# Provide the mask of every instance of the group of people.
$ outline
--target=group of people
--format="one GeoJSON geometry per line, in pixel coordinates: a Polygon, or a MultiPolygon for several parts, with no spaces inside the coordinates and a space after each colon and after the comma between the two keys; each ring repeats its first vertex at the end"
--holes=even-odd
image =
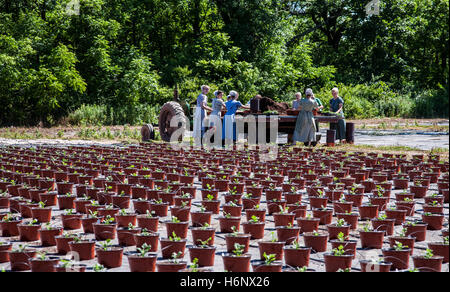
{"type": "Polygon", "coordinates": [[[226,103],[223,98],[224,96],[224,92],[219,90],[214,93],[215,98],[213,99],[211,108],[208,105],[208,99],[207,95],[210,91],[210,87],[204,84],[201,88],[202,92],[197,99],[197,105],[194,120],[194,128],[193,135],[194,139],[201,141],[207,131],[216,132],[218,127],[217,122],[221,120],[222,112],[225,108],[227,111],[223,119],[222,134],[222,140],[230,140],[237,141],[235,118],[235,114],[240,108],[249,109],[249,107],[238,101],[239,93],[235,91],[231,91],[227,97],[226,103]],[[207,112],[210,112],[209,119],[206,119],[207,116],[207,112]]]}
{"type": "MultiPolygon", "coordinates": [[[[213,93],[215,97],[210,108],[208,105],[208,95],[210,91],[210,87],[204,84],[201,88],[201,93],[197,99],[197,105],[194,117],[194,125],[193,138],[197,141],[201,142],[207,131],[216,132],[219,126],[217,123],[222,123],[222,140],[230,140],[237,141],[235,118],[236,112],[240,109],[250,109],[250,107],[242,104],[238,99],[240,94],[235,91],[231,91],[227,97],[227,102],[224,101],[224,92],[219,90],[213,93]],[[221,122],[222,111],[226,109],[226,114],[221,122]],[[208,118],[208,112],[210,113],[208,118]]],[[[321,100],[315,97],[312,89],[307,89],[303,98],[301,92],[295,93],[296,99],[293,103],[293,109],[300,110],[297,120],[293,138],[294,143],[301,142],[308,146],[318,142],[315,134],[319,131],[319,124],[314,118],[317,113],[324,108],[321,100]]],[[[344,100],[340,97],[338,88],[332,88],[332,94],[333,98],[330,101],[330,110],[335,114],[344,117],[344,100]]],[[[330,124],[331,129],[336,131],[336,140],[340,140],[345,143],[346,137],[346,127],[345,120],[341,119],[338,124],[330,124]]]]}
{"type": "MultiPolygon", "coordinates": [[[[320,99],[315,97],[312,89],[307,89],[305,93],[305,98],[302,98],[302,93],[296,93],[296,99],[293,103],[293,108],[300,111],[297,120],[293,138],[294,143],[299,142],[303,142],[307,146],[311,145],[317,142],[316,133],[319,132],[319,124],[315,118],[314,118],[324,107],[320,99]]],[[[331,112],[344,118],[344,100],[339,95],[339,88],[332,88],[332,95],[333,97],[330,101],[330,108],[331,112]]],[[[346,140],[346,124],[344,119],[341,119],[337,124],[331,123],[329,128],[336,131],[336,140],[340,140],[344,144],[346,140]]]]}

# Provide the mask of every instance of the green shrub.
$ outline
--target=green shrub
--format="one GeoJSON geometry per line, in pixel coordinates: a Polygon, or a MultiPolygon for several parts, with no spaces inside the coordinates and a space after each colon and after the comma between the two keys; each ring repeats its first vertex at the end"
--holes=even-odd
{"type": "Polygon", "coordinates": [[[415,96],[414,101],[415,105],[413,110],[415,117],[422,118],[428,118],[449,117],[449,90],[448,85],[446,87],[442,87],[437,90],[426,90],[419,93],[415,96]]]}

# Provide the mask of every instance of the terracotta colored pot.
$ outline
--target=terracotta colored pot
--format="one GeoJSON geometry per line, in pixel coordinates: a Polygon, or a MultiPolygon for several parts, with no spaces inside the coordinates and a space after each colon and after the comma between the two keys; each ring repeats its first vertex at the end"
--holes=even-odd
{"type": "Polygon", "coordinates": [[[73,191],[73,187],[74,185],[73,183],[69,183],[59,182],[60,183],[56,183],[57,190],[59,195],[62,195],[70,193],[70,195],[73,191]]]}
{"type": "Polygon", "coordinates": [[[29,261],[31,265],[31,272],[45,273],[52,272],[56,272],[56,266],[59,262],[59,258],[55,257],[49,257],[49,259],[43,260],[42,260],[35,258],[29,260],[29,261]]]}
{"type": "Polygon", "coordinates": [[[131,230],[127,228],[118,228],[117,230],[117,234],[118,242],[121,247],[126,247],[135,246],[136,242],[134,236],[135,234],[139,234],[142,230],[140,228],[136,228],[131,230]]]}
{"type": "Polygon", "coordinates": [[[275,254],[276,256],[276,260],[279,261],[283,260],[283,254],[284,256],[283,249],[284,245],[285,247],[285,242],[277,242],[259,241],[258,243],[260,255],[260,259],[264,261],[264,253],[268,254],[266,255],[275,254]]]}
{"type": "Polygon", "coordinates": [[[203,242],[209,241],[208,242],[209,247],[214,245],[215,235],[215,228],[192,228],[191,231],[192,236],[192,240],[195,245],[199,245],[203,242]]]}
{"type": "Polygon", "coordinates": [[[360,235],[361,247],[364,249],[381,249],[383,245],[384,236],[385,232],[383,231],[372,231],[366,232],[364,231],[360,231],[360,235]]]}
{"type": "Polygon", "coordinates": [[[250,272],[250,269],[251,255],[247,254],[243,254],[243,255],[238,257],[230,253],[226,253],[222,255],[222,257],[224,265],[224,270],[229,272],[238,273],[245,273],[250,272]]]}
{"type": "Polygon", "coordinates": [[[188,222],[190,219],[190,212],[191,208],[189,207],[180,207],[174,206],[170,208],[171,212],[171,216],[174,217],[178,218],[181,222],[188,222]]]}
{"type": "Polygon", "coordinates": [[[72,236],[67,237],[63,236],[56,236],[55,238],[57,249],[57,253],[60,255],[65,255],[70,252],[70,249],[69,242],[72,242],[74,237],[72,236]]]}
{"type": "MultiPolygon", "coordinates": [[[[89,212],[86,210],[86,206],[91,204],[91,200],[77,199],[74,201],[75,207],[75,209],[77,213],[86,214],[89,212]]],[[[93,211],[95,210],[90,209],[93,211]]]]}
{"type": "Polygon", "coordinates": [[[36,207],[38,208],[31,208],[32,214],[32,218],[38,220],[38,222],[43,223],[47,223],[51,221],[52,207],[44,208],[36,207]]]}
{"type": "Polygon", "coordinates": [[[262,239],[264,236],[264,230],[265,224],[264,222],[260,222],[258,223],[244,223],[242,224],[244,232],[244,233],[249,234],[251,235],[251,239],[262,239]]]}
{"type": "Polygon", "coordinates": [[[148,254],[144,257],[141,256],[137,253],[128,253],[127,256],[130,269],[130,272],[138,273],[151,272],[155,272],[156,268],[157,256],[157,254],[148,254]]]}
{"type": "Polygon", "coordinates": [[[64,266],[60,264],[55,267],[57,273],[58,272],[72,272],[70,273],[79,272],[85,272],[87,267],[86,265],[73,265],[69,267],[64,267],[64,266]]]}
{"type": "Polygon", "coordinates": [[[328,234],[326,233],[322,233],[318,235],[314,235],[313,233],[305,233],[304,236],[304,242],[306,247],[310,247],[312,248],[312,252],[317,253],[321,252],[325,252],[327,249],[328,234]]]}
{"type": "Polygon", "coordinates": [[[363,201],[364,195],[362,194],[345,194],[345,200],[349,202],[352,202],[353,206],[353,207],[357,207],[361,206],[363,201]]]}
{"type": "Polygon", "coordinates": [[[96,251],[98,263],[104,266],[109,269],[118,268],[122,266],[123,248],[116,247],[112,247],[107,250],[101,249],[96,249],[96,251]]]}
{"type": "Polygon", "coordinates": [[[41,243],[42,246],[45,247],[56,246],[56,242],[55,237],[58,236],[62,235],[63,231],[63,229],[61,228],[56,228],[54,229],[49,229],[51,230],[45,229],[40,229],[39,231],[41,243]]]}
{"type": "Polygon", "coordinates": [[[300,229],[299,227],[291,227],[279,226],[281,227],[276,227],[278,241],[283,242],[287,245],[292,244],[293,242],[298,240],[300,229]]]}
{"type": "Polygon", "coordinates": [[[153,214],[158,217],[166,217],[168,214],[169,205],[168,203],[158,204],[154,203],[150,203],[150,211],[155,213],[153,214]]]}
{"type": "Polygon", "coordinates": [[[136,243],[136,248],[141,248],[144,244],[144,243],[150,246],[151,247],[150,252],[156,252],[158,251],[159,239],[160,234],[158,233],[150,233],[150,235],[136,234],[133,235],[136,243]]]}
{"type": "Polygon", "coordinates": [[[2,232],[2,237],[12,237],[17,236],[19,235],[19,231],[17,226],[22,223],[22,219],[18,218],[14,221],[0,221],[0,229],[2,232]]]}
{"type": "Polygon", "coordinates": [[[131,196],[125,195],[126,196],[122,196],[118,195],[119,196],[112,196],[112,204],[116,207],[120,209],[128,209],[130,205],[131,200],[131,196]]]}
{"type": "Polygon", "coordinates": [[[388,219],[392,219],[395,220],[394,225],[402,225],[406,220],[407,211],[405,210],[396,210],[386,209],[386,211],[385,212],[388,219]]]}
{"type": "Polygon", "coordinates": [[[242,206],[239,205],[237,206],[223,205],[223,211],[224,217],[226,214],[230,214],[233,217],[240,217],[242,212],[242,206]]]}
{"type": "Polygon", "coordinates": [[[349,213],[352,211],[353,203],[351,202],[343,202],[335,201],[334,200],[333,205],[334,214],[341,213],[349,213]]]}
{"type": "Polygon", "coordinates": [[[48,193],[40,193],[39,196],[40,201],[44,202],[46,206],[52,207],[57,205],[57,193],[50,192],[48,193]]]}
{"type": "Polygon", "coordinates": [[[17,225],[19,232],[19,240],[29,242],[41,240],[40,239],[39,229],[42,227],[41,226],[40,224],[34,225],[23,224],[19,224],[17,225]]]}
{"type": "Polygon", "coordinates": [[[274,213],[273,216],[275,224],[275,227],[284,226],[294,225],[295,214],[291,213],[284,214],[278,213],[274,213]]]}
{"type": "Polygon", "coordinates": [[[259,198],[253,197],[249,198],[244,197],[242,200],[243,208],[244,210],[253,209],[255,206],[260,205],[261,198],[259,198]]]}
{"type": "Polygon", "coordinates": [[[156,264],[158,272],[173,273],[179,272],[180,271],[186,269],[187,265],[187,262],[183,262],[183,261],[176,263],[171,262],[173,261],[164,261],[162,262],[157,262],[156,264]]]}
{"type": "Polygon", "coordinates": [[[64,230],[76,230],[81,229],[81,218],[84,216],[81,214],[73,214],[69,215],[61,214],[62,225],[63,225],[64,230]]]}
{"type": "Polygon", "coordinates": [[[325,253],[324,255],[325,263],[325,268],[326,272],[337,272],[338,270],[342,270],[351,269],[352,264],[353,256],[351,255],[333,256],[335,255],[329,253],[325,253]]]}
{"type": "Polygon", "coordinates": [[[377,218],[379,213],[379,209],[377,205],[373,205],[371,206],[367,205],[363,205],[359,207],[359,212],[361,220],[370,220],[374,218],[377,218]]]}
{"type": "Polygon", "coordinates": [[[449,261],[449,245],[447,244],[436,242],[438,243],[428,243],[428,247],[432,250],[434,255],[438,256],[442,256],[444,259],[443,258],[443,263],[448,263],[449,261]]]}
{"type": "Polygon", "coordinates": [[[212,246],[204,247],[192,246],[188,248],[189,250],[191,262],[193,262],[197,257],[199,267],[209,267],[214,266],[215,253],[216,249],[215,247],[210,247],[212,246]]]}
{"type": "Polygon", "coordinates": [[[60,210],[64,210],[75,209],[75,205],[74,201],[78,198],[75,196],[57,196],[58,204],[60,210]]]}
{"type": "Polygon", "coordinates": [[[402,270],[407,270],[409,267],[409,262],[411,253],[411,249],[410,248],[406,248],[400,251],[393,249],[395,248],[391,248],[389,249],[384,249],[382,250],[383,256],[385,260],[392,263],[392,267],[391,267],[394,271],[395,269],[402,270]]]}
{"type": "Polygon", "coordinates": [[[317,231],[319,227],[320,219],[318,218],[298,218],[297,220],[296,218],[297,224],[300,228],[300,233],[306,233],[310,232],[317,231]]]}
{"type": "Polygon", "coordinates": [[[355,258],[356,258],[357,241],[355,240],[349,240],[342,242],[338,240],[331,240],[330,243],[331,243],[331,247],[332,249],[336,249],[340,247],[341,245],[344,247],[345,255],[352,255],[354,259],[355,258]]]}
{"type": "Polygon", "coordinates": [[[252,268],[254,273],[277,273],[282,272],[283,264],[280,262],[275,262],[269,265],[267,265],[263,262],[261,261],[257,261],[252,264],[252,268]]]}
{"type": "Polygon", "coordinates": [[[10,252],[12,248],[12,244],[7,242],[2,242],[2,243],[0,246],[0,263],[5,263],[10,261],[9,256],[9,250],[10,252]]]}
{"type": "Polygon", "coordinates": [[[91,260],[95,258],[95,241],[91,240],[89,241],[83,241],[77,242],[73,241],[68,243],[71,252],[75,252],[79,255],[79,260],[82,261],[91,260]]]}
{"type": "Polygon", "coordinates": [[[223,217],[219,217],[219,221],[220,229],[222,233],[231,233],[233,232],[232,227],[234,226],[236,229],[236,231],[239,231],[240,227],[240,223],[241,217],[233,217],[229,218],[223,217]]]}
{"type": "Polygon", "coordinates": [[[163,259],[168,259],[172,258],[172,254],[175,253],[181,252],[181,254],[180,258],[183,258],[184,256],[187,240],[183,239],[182,240],[177,242],[173,241],[171,241],[168,239],[160,239],[161,249],[163,259]]]}
{"type": "Polygon", "coordinates": [[[285,199],[287,204],[295,204],[302,201],[302,196],[304,196],[300,193],[285,193],[284,196],[285,199]]]}
{"type": "Polygon", "coordinates": [[[85,217],[87,218],[82,218],[81,220],[84,233],[88,234],[92,234],[94,233],[93,224],[98,222],[101,219],[99,218],[95,218],[85,217]]]}
{"type": "Polygon", "coordinates": [[[327,224],[327,229],[329,236],[329,240],[333,240],[338,238],[339,233],[343,233],[346,237],[349,235],[350,231],[350,225],[344,226],[338,226],[335,224],[329,224],[328,226],[327,224]]]}
{"type": "Polygon", "coordinates": [[[410,192],[414,194],[416,199],[423,198],[426,196],[428,189],[428,187],[426,186],[416,186],[412,185],[414,186],[410,186],[410,192]]]}
{"type": "Polygon", "coordinates": [[[26,250],[23,252],[12,252],[12,250],[9,254],[10,262],[10,266],[12,271],[26,271],[31,270],[31,268],[30,259],[34,258],[36,256],[37,252],[32,250],[26,250]]]}
{"type": "Polygon", "coordinates": [[[430,259],[427,259],[423,257],[418,256],[414,256],[413,259],[415,269],[417,269],[422,272],[441,272],[442,268],[443,259],[445,259],[441,256],[436,256],[430,259]]]}
{"type": "Polygon", "coordinates": [[[171,222],[166,222],[165,225],[166,225],[167,237],[170,237],[174,233],[179,237],[183,238],[181,239],[186,239],[188,235],[188,232],[189,222],[181,222],[177,223],[171,222]]]}
{"type": "Polygon", "coordinates": [[[395,247],[397,242],[401,243],[404,247],[408,247],[411,251],[411,255],[413,254],[415,243],[415,238],[413,237],[408,237],[391,236],[389,239],[390,247],[393,248],[395,247]]]}
{"type": "Polygon", "coordinates": [[[413,215],[414,217],[415,209],[415,202],[401,202],[397,201],[396,204],[396,209],[401,210],[406,210],[407,212],[406,216],[412,217],[413,215]]]}
{"type": "Polygon", "coordinates": [[[310,258],[311,248],[309,247],[304,247],[296,248],[288,246],[284,246],[284,256],[286,265],[297,268],[300,267],[308,267],[310,258]]]}
{"type": "Polygon", "coordinates": [[[357,213],[353,213],[347,214],[340,213],[336,214],[338,220],[343,219],[346,223],[350,225],[350,229],[352,230],[356,230],[358,226],[359,214],[357,213]]]}
{"type": "Polygon", "coordinates": [[[312,197],[307,198],[309,199],[311,209],[317,208],[321,208],[322,206],[326,208],[328,203],[328,198],[312,197]]]}
{"type": "Polygon", "coordinates": [[[377,205],[379,211],[385,211],[390,200],[389,197],[378,197],[372,196],[374,197],[370,197],[369,200],[372,205],[377,205]]]}
{"type": "Polygon", "coordinates": [[[383,220],[373,219],[371,221],[373,229],[377,231],[385,231],[385,235],[389,235],[387,236],[393,235],[394,231],[394,227],[395,219],[387,219],[383,220]]]}
{"type": "Polygon", "coordinates": [[[191,216],[192,226],[195,227],[200,227],[205,225],[206,224],[211,225],[211,218],[213,213],[211,212],[191,212],[191,216]]]}
{"type": "Polygon", "coordinates": [[[220,212],[220,201],[216,201],[212,200],[214,201],[202,201],[201,203],[203,207],[205,207],[208,212],[212,212],[214,214],[218,215],[220,212]]]}
{"type": "Polygon", "coordinates": [[[145,201],[133,200],[133,208],[136,214],[146,214],[147,211],[150,211],[150,203],[149,201],[145,201]]]}
{"type": "Polygon", "coordinates": [[[404,228],[406,228],[406,232],[405,235],[407,236],[411,236],[416,238],[416,242],[422,242],[426,240],[427,226],[429,225],[425,223],[419,223],[414,226],[406,224],[403,225],[404,228]]]}
{"type": "Polygon", "coordinates": [[[93,224],[95,239],[99,241],[104,241],[108,239],[114,240],[116,237],[116,233],[117,225],[115,224],[102,224],[97,223],[93,224]]]}
{"type": "Polygon", "coordinates": [[[333,210],[331,209],[324,209],[326,210],[320,209],[313,209],[313,217],[315,218],[319,218],[320,220],[320,225],[326,225],[331,224],[333,216],[333,210]]]}
{"type": "Polygon", "coordinates": [[[237,236],[229,235],[225,235],[226,244],[228,253],[232,253],[235,248],[235,244],[237,243],[244,246],[244,249],[243,254],[248,253],[250,242],[251,235],[249,234],[238,234],[237,236]]]}
{"type": "Polygon", "coordinates": [[[159,221],[159,217],[149,217],[146,215],[139,215],[141,216],[137,216],[137,220],[138,226],[139,227],[143,229],[147,229],[148,231],[157,232],[158,230],[159,221]]]}
{"type": "Polygon", "coordinates": [[[245,209],[246,215],[247,221],[248,221],[254,216],[258,217],[260,222],[265,222],[266,210],[264,209],[257,209],[259,210],[253,209],[247,209],[246,211],[245,209]]]}
{"type": "Polygon", "coordinates": [[[423,222],[428,224],[427,229],[430,230],[440,230],[444,227],[443,226],[445,215],[443,214],[431,214],[433,215],[425,216],[427,215],[422,215],[422,220],[423,222]]]}

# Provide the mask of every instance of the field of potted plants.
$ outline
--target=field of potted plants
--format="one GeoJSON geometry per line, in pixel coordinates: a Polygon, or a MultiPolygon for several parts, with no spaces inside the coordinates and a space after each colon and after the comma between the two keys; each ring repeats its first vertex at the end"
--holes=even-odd
{"type": "Polygon", "coordinates": [[[174,149],[168,144],[145,143],[128,146],[44,146],[29,148],[12,146],[0,148],[0,271],[103,272],[191,272],[195,271],[232,272],[386,272],[419,271],[448,272],[449,163],[438,156],[414,156],[340,151],[327,148],[281,147],[274,161],[262,161],[259,149],[226,150],[174,149]]]}

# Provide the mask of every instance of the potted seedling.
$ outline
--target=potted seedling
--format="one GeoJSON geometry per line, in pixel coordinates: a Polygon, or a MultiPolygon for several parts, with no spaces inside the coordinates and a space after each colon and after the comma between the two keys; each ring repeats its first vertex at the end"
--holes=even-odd
{"type": "Polygon", "coordinates": [[[41,224],[35,219],[33,219],[27,223],[18,224],[17,226],[19,231],[19,240],[29,242],[34,241],[38,241],[40,238],[39,229],[41,228],[41,224]]]}
{"type": "Polygon", "coordinates": [[[146,229],[144,229],[140,232],[142,233],[134,234],[134,239],[136,243],[136,248],[140,248],[145,244],[146,244],[151,247],[151,252],[157,252],[159,239],[160,234],[146,229]]]}
{"type": "Polygon", "coordinates": [[[6,213],[8,214],[2,215],[0,222],[0,228],[3,237],[9,237],[18,236],[19,234],[18,225],[22,223],[22,218],[18,216],[11,213],[6,213]]]}
{"type": "Polygon", "coordinates": [[[70,252],[70,249],[69,242],[72,242],[76,236],[74,234],[70,234],[66,232],[63,232],[63,234],[59,236],[56,236],[55,238],[57,249],[58,254],[61,255],[65,255],[70,252]]]}
{"type": "Polygon", "coordinates": [[[403,224],[403,228],[407,229],[406,230],[405,235],[408,236],[412,235],[411,236],[415,237],[417,243],[418,242],[422,242],[426,240],[427,230],[427,228],[428,224],[423,222],[417,221],[410,221],[403,224]]]}
{"type": "Polygon", "coordinates": [[[172,218],[171,216],[171,221],[169,221],[165,223],[167,232],[167,237],[168,237],[174,232],[179,236],[184,239],[187,238],[188,232],[189,222],[181,222],[178,218],[173,216],[172,218]]]}
{"type": "Polygon", "coordinates": [[[82,214],[78,214],[74,209],[66,209],[63,214],[60,215],[61,217],[63,228],[65,230],[76,230],[81,229],[81,219],[83,216],[82,214]]]}
{"type": "Polygon", "coordinates": [[[99,241],[103,241],[108,240],[108,239],[113,240],[116,238],[116,234],[117,224],[115,223],[115,219],[109,215],[101,219],[99,223],[94,223],[93,226],[94,231],[95,239],[99,241]]]}
{"type": "Polygon", "coordinates": [[[385,231],[385,235],[389,236],[394,234],[394,229],[395,219],[387,219],[387,215],[386,214],[382,214],[378,216],[378,217],[371,220],[373,229],[379,231],[385,231]]]}
{"type": "Polygon", "coordinates": [[[58,272],[85,272],[87,266],[82,264],[75,264],[73,261],[65,259],[61,259],[58,265],[55,268],[57,273],[58,272]]]}
{"type": "Polygon", "coordinates": [[[95,240],[92,240],[84,239],[80,236],[74,236],[72,242],[71,240],[68,244],[71,252],[75,252],[79,257],[79,261],[91,260],[95,258],[95,240]]]}
{"type": "Polygon", "coordinates": [[[261,260],[264,260],[263,254],[266,253],[271,254],[275,254],[276,256],[276,260],[282,260],[283,258],[283,247],[285,246],[285,242],[283,242],[279,241],[279,240],[275,234],[275,232],[271,232],[271,238],[272,239],[268,240],[259,241],[258,244],[261,260]]]}
{"type": "Polygon", "coordinates": [[[137,221],[140,228],[146,229],[153,232],[157,232],[158,231],[159,221],[159,217],[155,215],[157,214],[148,210],[147,210],[145,215],[141,215],[137,216],[137,221]]]}
{"type": "Polygon", "coordinates": [[[117,236],[119,245],[123,247],[135,246],[136,244],[135,238],[134,235],[138,234],[141,232],[141,228],[135,226],[131,223],[129,223],[128,227],[120,228],[117,229],[117,236]]]}
{"type": "Polygon", "coordinates": [[[443,263],[448,263],[449,261],[449,237],[447,236],[445,237],[444,237],[442,242],[434,242],[428,243],[428,247],[433,253],[434,254],[438,256],[442,256],[443,258],[443,263]]]}
{"type": "Polygon", "coordinates": [[[34,258],[29,259],[29,261],[31,265],[31,272],[37,272],[42,273],[55,272],[56,265],[58,264],[59,260],[59,258],[55,257],[51,257],[47,256],[46,252],[41,251],[43,252],[38,252],[36,257],[34,258]]]}
{"type": "Polygon", "coordinates": [[[234,217],[230,215],[232,214],[224,214],[224,216],[221,216],[218,218],[221,232],[224,233],[232,233],[233,231],[232,227],[235,227],[237,231],[238,229],[239,231],[241,217],[234,217]]]}
{"type": "Polygon", "coordinates": [[[327,225],[327,229],[329,234],[329,239],[332,240],[337,239],[339,234],[342,233],[346,236],[348,236],[349,235],[351,226],[343,219],[339,219],[335,222],[337,223],[327,225]]]}
{"type": "Polygon", "coordinates": [[[242,224],[243,228],[245,234],[249,234],[251,235],[251,239],[262,239],[264,236],[264,231],[265,223],[260,221],[259,217],[253,215],[247,222],[242,224]]]}
{"type": "Polygon", "coordinates": [[[353,255],[350,255],[346,254],[346,250],[344,246],[345,245],[339,245],[338,248],[333,249],[331,253],[325,253],[324,255],[326,272],[336,272],[341,269],[344,270],[351,269],[353,257],[353,255]]]}
{"type": "Polygon", "coordinates": [[[129,212],[125,209],[121,209],[117,215],[115,217],[117,223],[119,228],[122,227],[126,227],[130,225],[128,224],[136,225],[137,221],[137,216],[135,213],[129,212]]]}
{"type": "Polygon", "coordinates": [[[240,272],[249,272],[250,266],[251,256],[245,253],[245,245],[242,245],[236,242],[233,249],[232,249],[231,253],[225,253],[222,255],[224,266],[225,271],[237,273],[240,272]]]}
{"type": "Polygon", "coordinates": [[[38,207],[31,208],[32,214],[32,218],[33,218],[39,221],[38,222],[42,223],[46,223],[51,221],[52,208],[50,207],[46,207],[45,203],[41,201],[41,202],[38,203],[38,207]]]}
{"type": "Polygon", "coordinates": [[[261,273],[263,272],[270,273],[277,272],[281,272],[283,266],[282,262],[277,260],[277,255],[275,254],[267,254],[265,251],[262,256],[263,256],[263,262],[259,261],[255,261],[252,265],[254,273],[255,272],[261,273]]]}
{"type": "Polygon", "coordinates": [[[47,223],[39,229],[41,244],[44,247],[56,246],[56,242],[55,237],[58,236],[62,235],[63,229],[58,227],[59,228],[52,226],[49,221],[48,223],[47,223]]]}
{"type": "Polygon", "coordinates": [[[321,208],[317,208],[313,209],[313,217],[318,218],[320,219],[319,224],[320,225],[328,225],[332,223],[333,213],[333,209],[327,208],[324,206],[319,207],[321,208]]]}
{"type": "Polygon", "coordinates": [[[137,252],[131,252],[126,254],[127,256],[131,272],[154,272],[156,268],[157,254],[152,252],[152,247],[145,243],[142,246],[137,248],[137,252]]]}
{"type": "Polygon", "coordinates": [[[63,193],[65,194],[61,194],[57,197],[59,209],[62,210],[73,209],[75,208],[75,204],[74,201],[75,201],[77,197],[74,194],[70,193],[63,193]]]}
{"type": "Polygon", "coordinates": [[[422,221],[427,224],[428,224],[427,227],[428,230],[441,230],[443,227],[445,216],[444,214],[438,214],[427,212],[426,212],[422,214],[422,221]]]}
{"type": "Polygon", "coordinates": [[[392,263],[392,269],[404,270],[409,268],[409,261],[411,253],[411,249],[407,246],[404,245],[400,242],[396,242],[394,246],[388,249],[384,249],[382,250],[383,256],[387,261],[392,263]]]}
{"type": "Polygon", "coordinates": [[[372,258],[374,259],[366,260],[360,260],[361,272],[378,272],[385,273],[390,272],[392,264],[392,263],[386,261],[385,262],[383,258],[372,258]]]}
{"type": "Polygon", "coordinates": [[[213,213],[214,214],[219,214],[220,212],[220,201],[216,199],[213,195],[209,194],[208,194],[205,199],[201,202],[202,206],[206,208],[206,210],[213,213]]]}
{"type": "Polygon", "coordinates": [[[84,233],[89,234],[90,234],[94,233],[93,224],[99,221],[102,217],[101,218],[98,214],[98,211],[94,211],[96,212],[89,211],[89,214],[82,218],[81,220],[84,232],[84,233]]]}
{"type": "Polygon", "coordinates": [[[24,271],[31,270],[31,268],[30,259],[34,258],[36,256],[37,252],[33,249],[29,249],[27,245],[25,245],[19,244],[18,246],[14,248],[10,251],[9,255],[11,270],[14,271],[24,271]]]}
{"type": "Polygon", "coordinates": [[[10,261],[9,256],[9,252],[12,248],[12,243],[8,242],[6,242],[0,241],[0,263],[5,263],[10,261]]]}
{"type": "Polygon", "coordinates": [[[193,246],[189,247],[189,249],[191,261],[194,261],[194,259],[198,259],[198,265],[201,267],[207,267],[214,266],[214,262],[216,247],[210,245],[209,243],[212,239],[211,237],[204,241],[201,241],[200,244],[197,244],[193,246]]]}
{"type": "Polygon", "coordinates": [[[121,247],[113,247],[111,239],[108,239],[99,245],[101,246],[95,249],[97,255],[98,263],[104,266],[109,269],[118,268],[122,266],[123,248],[121,247]]]}
{"type": "Polygon", "coordinates": [[[244,246],[244,253],[248,253],[248,249],[249,249],[251,235],[249,234],[245,234],[239,233],[239,229],[235,226],[231,227],[232,232],[228,234],[225,235],[225,237],[227,248],[227,252],[231,254],[235,247],[236,242],[237,243],[244,246]]]}
{"type": "Polygon", "coordinates": [[[158,272],[178,272],[182,270],[186,269],[187,265],[186,261],[179,260],[185,256],[180,252],[176,253],[175,251],[171,256],[170,260],[158,262],[156,263],[158,272]]]}
{"type": "Polygon", "coordinates": [[[361,247],[364,249],[380,249],[382,248],[384,239],[385,231],[383,231],[373,230],[372,225],[371,227],[370,223],[366,223],[363,228],[359,233],[360,235],[361,247]]]}
{"type": "Polygon", "coordinates": [[[204,225],[200,227],[195,227],[191,228],[191,232],[194,244],[197,245],[208,240],[208,244],[211,246],[214,245],[215,235],[216,230],[207,223],[204,223],[204,225]]]}
{"type": "Polygon", "coordinates": [[[257,204],[251,209],[249,209],[245,210],[247,220],[251,219],[254,216],[258,217],[260,222],[265,222],[265,218],[267,210],[263,208],[262,207],[261,205],[257,204]]]}
{"type": "Polygon", "coordinates": [[[164,259],[166,259],[171,258],[171,257],[173,253],[180,254],[180,257],[183,259],[186,246],[187,240],[180,237],[174,232],[166,239],[160,239],[162,255],[164,259]]]}
{"type": "Polygon", "coordinates": [[[424,255],[420,256],[413,256],[414,268],[420,271],[421,272],[441,272],[442,268],[442,264],[444,259],[444,257],[434,255],[433,250],[429,249],[427,249],[424,255]]]}
{"type": "Polygon", "coordinates": [[[285,207],[279,206],[279,211],[278,213],[274,213],[273,215],[275,223],[275,227],[282,226],[288,226],[289,224],[293,225],[295,217],[295,214],[289,212],[289,208],[285,207]]]}
{"type": "Polygon", "coordinates": [[[293,241],[292,245],[286,246],[282,249],[284,249],[284,253],[285,261],[286,265],[293,267],[308,267],[309,265],[310,255],[311,251],[311,247],[305,247],[300,245],[298,240],[294,240],[296,241],[293,241]]]}
{"type": "Polygon", "coordinates": [[[407,230],[406,228],[402,228],[402,229],[397,235],[389,237],[390,247],[393,248],[398,244],[396,243],[400,243],[404,246],[408,246],[411,250],[410,255],[414,254],[413,253],[415,242],[415,237],[405,235],[407,230]]]}

